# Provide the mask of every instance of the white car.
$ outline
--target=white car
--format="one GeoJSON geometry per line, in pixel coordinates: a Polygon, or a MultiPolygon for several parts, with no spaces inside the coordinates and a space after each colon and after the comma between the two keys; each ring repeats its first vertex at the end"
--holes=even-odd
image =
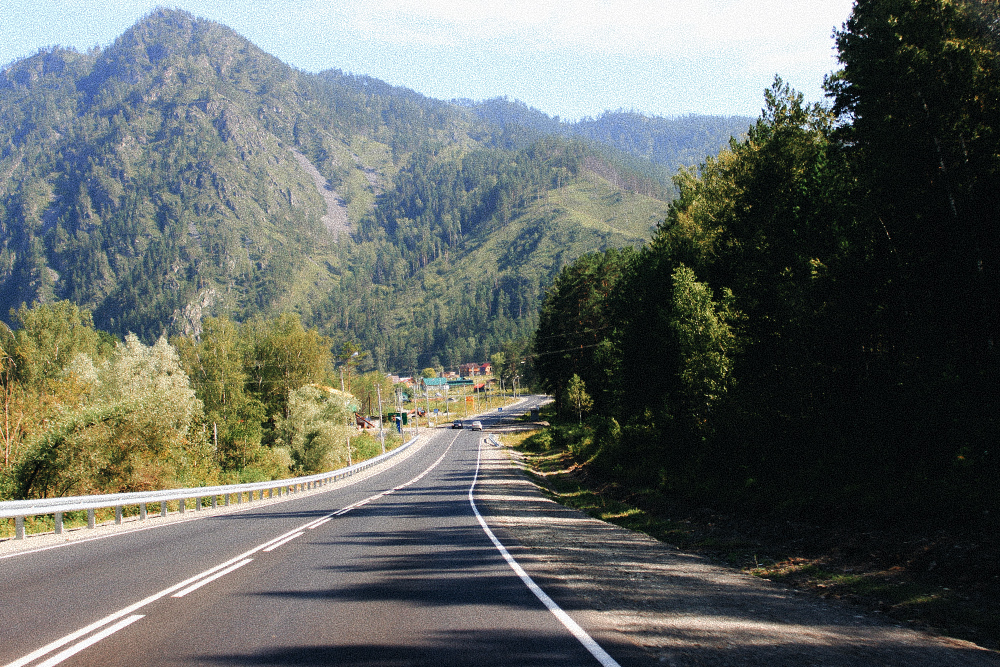
{"type": "Polygon", "coordinates": [[[483,430],[483,426],[481,421],[476,420],[472,422],[471,426],[471,430],[477,431],[481,431],[483,430]]]}

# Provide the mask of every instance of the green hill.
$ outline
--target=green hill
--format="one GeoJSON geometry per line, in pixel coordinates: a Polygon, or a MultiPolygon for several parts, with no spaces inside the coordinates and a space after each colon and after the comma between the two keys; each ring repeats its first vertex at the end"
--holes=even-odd
{"type": "Polygon", "coordinates": [[[468,106],[434,100],[377,80],[333,70],[313,75],[286,66],[224,26],[161,8],[124,33],[110,48],[85,53],[49,48],[0,70],[0,312],[27,302],[67,299],[93,310],[96,326],[119,335],[132,331],[148,342],[162,333],[197,332],[205,315],[227,315],[237,319],[292,310],[337,340],[357,340],[380,366],[407,370],[436,361],[448,365],[486,357],[505,341],[533,332],[541,297],[559,268],[582,254],[605,247],[642,244],[665,214],[671,190],[648,157],[561,133],[548,133],[484,116],[468,106]]]}

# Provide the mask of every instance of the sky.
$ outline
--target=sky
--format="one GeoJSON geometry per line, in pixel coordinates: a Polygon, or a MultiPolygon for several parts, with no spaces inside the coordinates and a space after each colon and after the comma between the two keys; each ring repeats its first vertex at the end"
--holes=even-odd
{"type": "Polygon", "coordinates": [[[631,110],[651,116],[698,114],[759,116],[764,92],[778,74],[811,101],[823,101],[822,77],[838,69],[832,33],[848,19],[853,0],[177,0],[173,2],[137,0],[0,0],[0,66],[55,45],[85,50],[95,46],[104,47],[157,6],[175,7],[228,26],[267,52],[300,69],[311,72],[333,69],[372,76],[441,100],[508,97],[568,121],[597,116],[605,110],[631,110]]]}

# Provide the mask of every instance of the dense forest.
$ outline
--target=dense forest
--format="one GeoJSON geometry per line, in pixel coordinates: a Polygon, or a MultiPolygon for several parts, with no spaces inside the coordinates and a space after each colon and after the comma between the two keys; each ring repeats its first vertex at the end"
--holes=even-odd
{"type": "Polygon", "coordinates": [[[612,131],[603,118],[578,128],[529,109],[522,119],[483,111],[492,105],[441,102],[377,80],[333,70],[311,75],[286,66],[222,25],[161,8],[121,35],[110,47],[85,53],[54,47],[7,65],[0,76],[0,310],[66,299],[92,312],[96,327],[122,338],[132,332],[147,346],[160,336],[200,332],[204,318],[219,315],[239,322],[291,312],[338,343],[357,341],[376,367],[403,371],[486,359],[509,342],[530,340],[543,294],[561,267],[588,251],[643,244],[665,214],[674,189],[669,177],[680,165],[693,164],[748,128],[750,119],[643,119],[640,115],[616,116],[612,131]],[[672,147],[646,155],[637,146],[672,147]]]}
{"type": "Polygon", "coordinates": [[[683,170],[676,178],[679,194],[649,244],[634,252],[613,249],[586,255],[562,270],[544,303],[534,344],[536,369],[573,424],[590,404],[590,420],[574,437],[576,455],[597,475],[748,511],[775,512],[805,520],[992,527],[1000,510],[1000,453],[995,444],[1000,414],[998,331],[1000,323],[1000,14],[996,3],[977,0],[859,0],[836,40],[841,68],[824,82],[832,104],[809,104],[779,79],[767,93],[765,110],[748,134],[694,170],[683,170]]]}

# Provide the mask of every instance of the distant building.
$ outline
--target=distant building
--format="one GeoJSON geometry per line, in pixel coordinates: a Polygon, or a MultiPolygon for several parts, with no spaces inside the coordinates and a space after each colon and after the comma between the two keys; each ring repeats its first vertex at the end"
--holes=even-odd
{"type": "Polygon", "coordinates": [[[476,363],[466,363],[459,366],[459,371],[462,376],[468,377],[477,376],[480,372],[481,365],[476,363]]]}

